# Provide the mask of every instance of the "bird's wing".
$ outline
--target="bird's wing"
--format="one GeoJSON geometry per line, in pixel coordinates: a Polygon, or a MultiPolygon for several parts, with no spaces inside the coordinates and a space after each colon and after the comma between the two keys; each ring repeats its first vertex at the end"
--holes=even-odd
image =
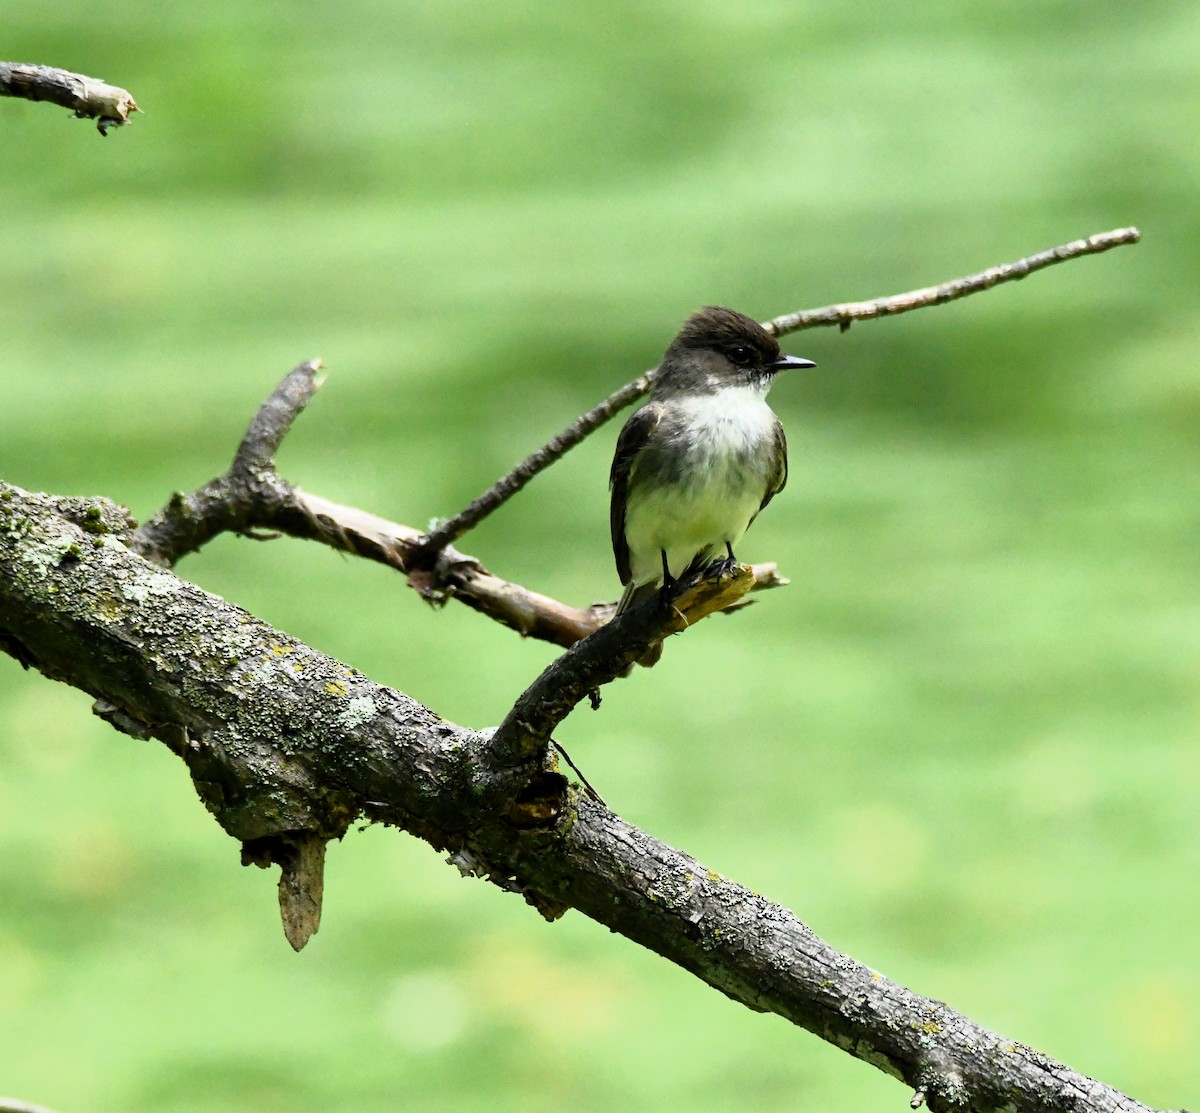
{"type": "Polygon", "coordinates": [[[769,503],[774,496],[784,489],[788,478],[787,447],[785,434],[781,423],[776,419],[773,430],[773,469],[768,478],[767,487],[760,505],[759,512],[769,503]]]}
{"type": "Polygon", "coordinates": [[[622,583],[628,583],[631,575],[630,556],[625,534],[625,517],[628,492],[635,459],[661,421],[662,416],[661,407],[655,403],[649,403],[634,413],[627,421],[618,438],[610,473],[611,502],[610,507],[610,523],[612,543],[617,570],[622,583]]]}

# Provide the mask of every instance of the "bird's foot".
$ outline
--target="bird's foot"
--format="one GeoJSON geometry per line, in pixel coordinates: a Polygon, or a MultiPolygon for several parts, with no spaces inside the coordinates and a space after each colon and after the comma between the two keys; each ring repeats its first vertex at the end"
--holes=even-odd
{"type": "Polygon", "coordinates": [[[709,564],[705,570],[704,575],[705,579],[718,580],[724,577],[733,577],[741,566],[740,562],[723,558],[709,564]]]}
{"type": "Polygon", "coordinates": [[[717,580],[735,575],[741,565],[734,556],[731,545],[727,541],[726,546],[726,556],[711,562],[705,570],[704,574],[706,578],[717,580]]]}

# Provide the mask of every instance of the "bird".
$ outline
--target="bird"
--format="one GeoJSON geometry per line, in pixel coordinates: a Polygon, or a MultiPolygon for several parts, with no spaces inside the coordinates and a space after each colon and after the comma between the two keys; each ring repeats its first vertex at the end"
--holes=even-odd
{"type": "MultiPolygon", "coordinates": [[[[730,571],[737,565],[734,549],[759,513],[784,488],[787,478],[787,443],[782,425],[764,399],[776,375],[784,370],[817,366],[812,360],[782,353],[775,337],[750,317],[727,307],[708,306],[690,316],[667,348],[656,373],[650,399],[627,420],[618,437],[610,472],[610,527],[616,568],[624,590],[615,610],[618,616],[658,593],[666,606],[676,582],[715,565],[730,571]]],[[[652,664],[662,649],[657,645],[640,663],[652,664]]]]}

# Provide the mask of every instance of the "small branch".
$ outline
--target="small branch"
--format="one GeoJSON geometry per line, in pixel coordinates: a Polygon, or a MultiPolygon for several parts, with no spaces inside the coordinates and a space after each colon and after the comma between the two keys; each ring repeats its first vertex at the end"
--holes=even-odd
{"type": "Polygon", "coordinates": [[[742,565],[734,574],[712,579],[700,579],[676,597],[669,612],[650,604],[636,607],[611,620],[554,660],[518,699],[492,737],[490,746],[495,759],[500,766],[515,766],[530,761],[547,744],[554,729],[581,700],[629,670],[649,649],[673,633],[679,633],[709,614],[734,607],[755,584],[754,569],[742,565]]]}
{"type": "Polygon", "coordinates": [[[899,314],[952,301],[1028,275],[1052,265],[1087,255],[1102,253],[1118,246],[1137,243],[1140,239],[1140,230],[1130,227],[1098,234],[1045,250],[1021,259],[938,285],[869,301],[844,303],[784,315],[762,324],[764,328],[778,336],[815,327],[837,325],[844,331],[854,322],[899,314]]]}
{"type": "MultiPolygon", "coordinates": [[[[409,584],[431,603],[440,604],[452,598],[526,636],[568,648],[610,620],[615,606],[606,602],[578,609],[494,575],[477,559],[447,545],[438,553],[432,569],[418,568],[413,558],[423,535],[416,529],[311,494],[283,480],[275,470],[274,455],[288,431],[320,387],[319,360],[302,363],[286,375],[254,417],[228,471],[190,494],[176,493],[166,506],[134,532],[128,543],[141,556],[167,568],[225,531],[259,537],[254,531],[265,530],[322,543],[343,552],[382,563],[408,575],[409,584]]],[[[755,591],[786,585],[775,564],[752,565],[755,591]]]]}
{"type": "Polygon", "coordinates": [[[256,414],[238,448],[229,470],[189,495],[176,492],[166,506],[137,530],[130,545],[143,557],[169,568],[223,532],[245,533],[255,526],[271,526],[268,510],[288,500],[291,488],[276,477],[273,458],[283,438],[321,385],[316,373],[323,365],[317,360],[303,362],[286,375],[256,414]]]}
{"type": "MultiPolygon", "coordinates": [[[[388,564],[409,574],[410,583],[432,602],[454,597],[524,634],[567,647],[597,628],[612,614],[602,606],[575,609],[490,575],[480,562],[453,549],[450,544],[523,488],[530,480],[651,388],[655,371],[647,371],[588,411],[452,518],[427,534],[306,494],[279,478],[272,459],[288,429],[319,387],[319,361],[310,361],[291,371],[255,417],[228,472],[187,497],[180,494],[138,531],[132,543],[143,556],[169,567],[219,533],[230,531],[251,535],[255,528],[266,528],[319,541],[388,564]]],[[[1138,229],[1129,228],[1098,234],[937,286],[867,302],[844,303],[780,316],[763,325],[777,335],[820,326],[848,327],[852,321],[888,316],[952,300],[1021,278],[1049,265],[1139,241],[1138,229]]],[[[768,576],[757,578],[756,588],[781,582],[768,576]]]]}
{"type": "Polygon", "coordinates": [[[106,137],[108,127],[126,126],[132,113],[139,110],[133,96],[123,88],[110,85],[98,79],[56,68],[27,64],[0,62],[0,96],[18,97],[34,101],[47,101],[72,110],[77,118],[97,119],[98,132],[106,137]]]}
{"type": "Polygon", "coordinates": [[[319,390],[324,380],[316,374],[325,367],[318,358],[300,364],[283,379],[254,417],[236,453],[231,470],[233,474],[249,474],[256,471],[273,472],[275,455],[294,422],[319,390]]]}
{"type": "MultiPolygon", "coordinates": [[[[810,328],[837,325],[845,332],[853,321],[891,316],[957,299],[1027,275],[1053,264],[1138,242],[1141,233],[1134,227],[1097,234],[936,286],[865,302],[844,303],[782,315],[762,324],[766,330],[778,336],[810,328]]],[[[649,392],[657,369],[651,369],[610,395],[510,471],[463,510],[424,536],[417,549],[418,561],[428,565],[441,548],[457,540],[523,488],[531,480],[608,421],[611,417],[649,392]]]]}

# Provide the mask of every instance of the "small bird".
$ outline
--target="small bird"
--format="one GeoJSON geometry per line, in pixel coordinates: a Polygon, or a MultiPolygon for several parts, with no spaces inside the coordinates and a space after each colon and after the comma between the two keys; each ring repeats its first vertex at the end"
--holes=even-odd
{"type": "MultiPolygon", "coordinates": [[[[776,374],[784,369],[816,366],[811,360],[783,354],[776,339],[751,318],[728,308],[707,307],[690,317],[667,349],[656,375],[650,401],[629,417],[618,438],[610,474],[612,542],[618,574],[625,588],[615,613],[620,614],[661,590],[668,594],[675,582],[718,561],[732,568],[736,562],[733,549],[760,511],[784,487],[787,477],[786,439],[781,424],[764,399],[776,374]]],[[[641,663],[652,664],[662,647],[655,647],[641,663]]]]}

